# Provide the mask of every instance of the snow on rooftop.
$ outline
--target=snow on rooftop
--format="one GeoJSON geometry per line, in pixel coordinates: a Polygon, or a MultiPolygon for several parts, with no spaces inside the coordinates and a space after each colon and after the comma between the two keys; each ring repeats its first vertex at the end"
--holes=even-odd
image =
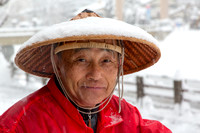
{"type": "Polygon", "coordinates": [[[26,42],[24,44],[22,48],[37,42],[40,42],[57,38],[60,38],[72,36],[91,35],[112,35],[128,37],[133,37],[145,40],[151,42],[155,44],[158,44],[157,40],[155,39],[149,34],[145,31],[140,28],[126,23],[121,21],[108,18],[90,17],[87,18],[65,22],[57,24],[56,24],[45,29],[35,35],[26,42]]]}

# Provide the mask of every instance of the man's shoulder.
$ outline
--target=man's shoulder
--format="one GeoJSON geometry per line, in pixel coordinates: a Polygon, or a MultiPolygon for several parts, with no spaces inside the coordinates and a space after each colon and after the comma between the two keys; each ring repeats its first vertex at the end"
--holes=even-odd
{"type": "Polygon", "coordinates": [[[19,101],[13,105],[5,112],[0,116],[0,128],[2,129],[6,129],[6,128],[10,130],[11,129],[18,124],[22,117],[27,115],[32,109],[37,108],[39,102],[40,103],[42,100],[40,99],[44,99],[46,96],[50,95],[50,92],[49,92],[47,87],[45,86],[40,89],[27,96],[19,101]]]}
{"type": "Polygon", "coordinates": [[[39,101],[42,98],[48,95],[50,95],[50,93],[47,87],[45,86],[36,91],[23,98],[10,107],[5,113],[4,112],[2,116],[3,118],[4,114],[12,115],[12,116],[16,114],[16,115],[20,113],[19,112],[23,111],[27,109],[32,105],[39,101]]]}
{"type": "MultiPolygon", "coordinates": [[[[133,111],[134,110],[138,111],[138,110],[135,106],[128,102],[124,99],[122,99],[121,102],[121,108],[125,110],[133,111]]],[[[118,107],[119,105],[119,97],[114,95],[113,96],[111,102],[115,107],[118,107]]]]}
{"type": "MultiPolygon", "coordinates": [[[[123,119],[126,124],[126,126],[130,126],[136,125],[140,130],[143,133],[143,132],[148,133],[152,133],[156,132],[157,133],[171,133],[171,131],[164,125],[160,122],[156,120],[153,120],[143,119],[139,111],[135,106],[128,102],[124,99],[122,100],[121,101],[121,113],[120,113],[123,119]]],[[[112,105],[114,105],[116,109],[117,108],[119,107],[119,98],[117,96],[113,96],[112,100],[111,101],[112,105]]]]}
{"type": "Polygon", "coordinates": [[[171,133],[173,132],[160,122],[156,120],[143,119],[143,122],[141,126],[141,132],[154,133],[154,132],[159,133],[171,133]]]}

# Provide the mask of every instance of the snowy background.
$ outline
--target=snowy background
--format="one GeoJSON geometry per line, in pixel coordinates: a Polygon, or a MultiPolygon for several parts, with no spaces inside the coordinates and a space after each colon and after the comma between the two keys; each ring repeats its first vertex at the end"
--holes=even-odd
{"type": "MultiPolygon", "coordinates": [[[[160,43],[159,45],[161,50],[162,56],[159,62],[152,67],[137,73],[125,76],[125,81],[127,81],[135,83],[136,76],[143,76],[146,84],[159,85],[169,87],[173,87],[173,80],[183,80],[183,88],[187,90],[183,96],[185,100],[179,105],[173,103],[173,90],[153,88],[145,88],[145,94],[147,94],[142,100],[136,101],[136,86],[125,84],[125,93],[124,98],[131,103],[139,108],[143,117],[147,119],[155,119],[160,121],[173,131],[173,133],[198,133],[200,129],[200,93],[195,93],[200,91],[200,64],[199,60],[200,54],[200,0],[174,0],[169,2],[168,18],[160,20],[159,17],[159,0],[126,0],[124,4],[123,16],[123,20],[127,22],[141,27],[146,30],[158,39],[160,43]],[[164,96],[170,97],[171,99],[163,99],[164,96]],[[150,95],[158,95],[158,97],[153,97],[150,95]]],[[[9,36],[15,35],[14,31],[20,29],[22,37],[28,33],[24,31],[33,31],[32,29],[42,28],[56,23],[68,20],[82,10],[86,8],[91,9],[103,16],[107,17],[116,18],[115,13],[113,0],[78,0],[74,1],[68,0],[9,0],[7,3],[3,4],[4,0],[0,0],[0,38],[5,36],[5,32],[10,32],[9,36]]],[[[10,46],[6,46],[0,43],[0,114],[1,114],[17,101],[43,86],[44,82],[41,78],[30,76],[27,80],[27,75],[22,71],[13,67],[13,59],[20,45],[14,43],[10,46]]],[[[31,36],[35,32],[28,32],[31,36]]]]}

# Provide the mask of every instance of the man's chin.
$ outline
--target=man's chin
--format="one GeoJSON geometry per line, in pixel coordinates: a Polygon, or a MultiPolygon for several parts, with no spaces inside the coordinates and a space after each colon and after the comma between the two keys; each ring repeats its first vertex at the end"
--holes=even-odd
{"type": "Polygon", "coordinates": [[[82,101],[82,104],[80,106],[87,108],[93,108],[98,105],[98,104],[102,102],[102,100],[95,100],[95,102],[92,98],[91,100],[86,101],[83,103],[82,101]],[[92,101],[92,102],[91,103],[91,101],[92,101]]]}

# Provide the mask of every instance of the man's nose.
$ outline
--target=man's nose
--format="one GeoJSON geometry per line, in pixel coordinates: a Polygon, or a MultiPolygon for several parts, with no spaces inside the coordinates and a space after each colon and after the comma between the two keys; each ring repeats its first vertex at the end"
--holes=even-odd
{"type": "Polygon", "coordinates": [[[95,80],[95,81],[99,80],[102,76],[102,69],[100,65],[93,63],[92,63],[88,69],[88,72],[86,76],[88,80],[95,80]]]}

